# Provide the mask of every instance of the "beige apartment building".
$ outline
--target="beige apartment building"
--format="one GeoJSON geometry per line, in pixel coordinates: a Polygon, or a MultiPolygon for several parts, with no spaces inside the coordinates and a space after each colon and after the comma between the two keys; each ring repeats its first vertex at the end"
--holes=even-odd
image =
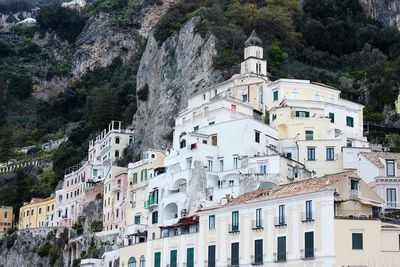
{"type": "Polygon", "coordinates": [[[25,229],[43,227],[49,227],[54,226],[55,202],[55,198],[56,197],[52,196],[44,199],[35,198],[28,202],[23,203],[23,205],[20,209],[19,224],[19,229],[25,229]]]}
{"type": "Polygon", "coordinates": [[[8,231],[7,230],[11,228],[12,227],[14,218],[13,209],[11,206],[0,206],[0,236],[1,236],[8,231]]]}

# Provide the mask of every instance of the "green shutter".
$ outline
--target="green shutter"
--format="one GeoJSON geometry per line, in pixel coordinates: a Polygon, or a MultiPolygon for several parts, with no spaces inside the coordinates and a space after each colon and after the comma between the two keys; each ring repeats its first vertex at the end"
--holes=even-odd
{"type": "Polygon", "coordinates": [[[237,243],[231,243],[231,265],[236,266],[234,265],[239,265],[239,243],[235,242],[237,243]]]}
{"type": "Polygon", "coordinates": [[[353,233],[352,236],[352,249],[363,249],[363,234],[361,233],[353,233]]]}
{"type": "Polygon", "coordinates": [[[277,260],[280,261],[286,261],[286,237],[284,236],[282,237],[278,237],[277,242],[278,240],[278,255],[277,260]]]}
{"type": "Polygon", "coordinates": [[[273,94],[273,100],[276,101],[279,99],[279,95],[278,91],[274,91],[273,94]]]}
{"type": "Polygon", "coordinates": [[[314,232],[306,232],[305,235],[305,249],[304,254],[305,252],[305,258],[309,258],[314,257],[314,232]]]}
{"type": "Polygon", "coordinates": [[[189,267],[194,267],[194,248],[187,248],[187,262],[186,266],[189,267]]]}
{"type": "Polygon", "coordinates": [[[305,140],[313,140],[313,131],[308,130],[306,131],[305,132],[305,140]]]}
{"type": "Polygon", "coordinates": [[[209,246],[208,247],[208,267],[215,267],[215,259],[216,247],[215,245],[211,245],[209,246]]]}
{"type": "Polygon", "coordinates": [[[329,113],[330,122],[333,123],[335,122],[335,114],[333,113],[329,113]]]}
{"type": "Polygon", "coordinates": [[[262,264],[263,260],[263,240],[261,239],[259,240],[255,240],[255,253],[254,257],[255,263],[260,264],[262,264]]]}
{"type": "Polygon", "coordinates": [[[177,267],[177,250],[171,250],[170,253],[170,267],[177,267]]]}
{"type": "Polygon", "coordinates": [[[155,252],[154,257],[154,267],[161,267],[161,252],[155,252]]]}
{"type": "Polygon", "coordinates": [[[133,183],[136,184],[137,182],[137,173],[134,173],[133,176],[133,183]]]}
{"type": "Polygon", "coordinates": [[[346,125],[349,127],[354,127],[354,119],[351,117],[347,116],[346,119],[346,125]]]}

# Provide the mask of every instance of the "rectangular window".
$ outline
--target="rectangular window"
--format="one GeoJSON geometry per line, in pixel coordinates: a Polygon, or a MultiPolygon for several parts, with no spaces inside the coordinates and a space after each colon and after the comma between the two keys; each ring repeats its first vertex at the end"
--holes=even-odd
{"type": "Polygon", "coordinates": [[[306,200],[306,212],[305,216],[306,214],[305,219],[307,220],[311,220],[313,219],[312,208],[312,200],[308,200],[307,202],[306,200]]]}
{"type": "Polygon", "coordinates": [[[194,248],[187,248],[187,259],[186,266],[189,267],[194,267],[194,248]]]}
{"type": "Polygon", "coordinates": [[[326,148],[326,160],[329,161],[333,161],[334,159],[334,148],[330,147],[326,148]]]}
{"type": "Polygon", "coordinates": [[[133,184],[137,184],[137,173],[134,173],[133,176],[133,184]]]}
{"type": "Polygon", "coordinates": [[[140,224],[140,215],[136,215],[134,218],[134,223],[136,224],[140,224]]]}
{"type": "Polygon", "coordinates": [[[238,160],[239,160],[237,156],[236,155],[233,159],[233,163],[234,169],[238,169],[238,160]]]}
{"type": "Polygon", "coordinates": [[[361,233],[352,233],[352,249],[355,250],[362,250],[363,248],[363,234],[361,233]]]}
{"type": "Polygon", "coordinates": [[[217,135],[213,135],[212,137],[211,135],[211,143],[213,146],[217,146],[217,142],[218,144],[217,139],[217,135]]]}
{"type": "Polygon", "coordinates": [[[262,223],[262,210],[263,209],[260,208],[256,209],[256,219],[255,224],[256,228],[261,228],[263,224],[262,223]]]}
{"type": "Polygon", "coordinates": [[[161,252],[155,252],[154,257],[154,267],[161,267],[161,252]]]}
{"type": "Polygon", "coordinates": [[[223,160],[219,160],[219,171],[222,172],[224,171],[224,161],[223,160]]]}
{"type": "Polygon", "coordinates": [[[397,207],[396,189],[394,188],[387,188],[386,193],[387,206],[389,207],[393,207],[393,208],[397,207]]]}
{"type": "Polygon", "coordinates": [[[248,102],[248,95],[246,94],[244,95],[242,95],[242,102],[248,102]]]}
{"type": "Polygon", "coordinates": [[[209,229],[215,229],[215,215],[210,215],[209,218],[209,229]]]}
{"type": "Polygon", "coordinates": [[[238,266],[239,264],[239,243],[237,242],[233,243],[231,243],[231,266],[238,266]]]}
{"type": "Polygon", "coordinates": [[[333,123],[335,122],[335,114],[333,113],[329,113],[330,122],[333,123]]]}
{"type": "Polygon", "coordinates": [[[257,240],[255,240],[255,244],[254,259],[254,263],[257,264],[262,264],[263,262],[263,240],[261,239],[257,240]]]}
{"type": "Polygon", "coordinates": [[[259,131],[255,131],[255,141],[256,143],[260,143],[260,132],[259,131]]]}
{"type": "Polygon", "coordinates": [[[216,247],[215,245],[211,245],[209,246],[208,247],[208,267],[215,267],[216,265],[216,247]]]}
{"type": "Polygon", "coordinates": [[[296,117],[304,118],[308,118],[310,115],[311,114],[307,111],[296,111],[295,114],[296,117]]]}
{"type": "Polygon", "coordinates": [[[266,174],[267,172],[267,165],[264,164],[259,166],[260,168],[260,173],[262,174],[266,174]]]}
{"type": "Polygon", "coordinates": [[[278,101],[279,99],[279,92],[278,91],[274,91],[273,94],[273,101],[278,101]]]}
{"type": "Polygon", "coordinates": [[[152,224],[157,224],[158,222],[158,211],[154,211],[152,214],[152,224]]]}
{"type": "Polygon", "coordinates": [[[307,160],[313,160],[317,159],[315,157],[315,149],[314,147],[311,147],[307,148],[307,160]]]}
{"type": "Polygon", "coordinates": [[[177,267],[177,250],[171,250],[170,253],[170,267],[177,267]]]}
{"type": "Polygon", "coordinates": [[[304,257],[307,258],[313,258],[314,256],[314,232],[305,232],[305,242],[304,257]]]}
{"type": "Polygon", "coordinates": [[[239,231],[239,211],[235,211],[233,212],[232,213],[232,231],[239,231]]]}
{"type": "Polygon", "coordinates": [[[278,219],[279,219],[278,221],[279,225],[284,225],[286,223],[285,220],[285,205],[279,205],[279,215],[278,219]]]}
{"type": "Polygon", "coordinates": [[[346,125],[349,127],[354,127],[354,118],[352,117],[346,116],[346,125]]]}
{"type": "Polygon", "coordinates": [[[213,161],[212,160],[208,160],[208,171],[213,171],[213,161]]]}
{"type": "Polygon", "coordinates": [[[272,114],[272,121],[276,120],[277,116],[276,114],[272,114]]]}
{"type": "Polygon", "coordinates": [[[305,133],[305,140],[313,140],[313,131],[309,130],[306,130],[305,133]]]}
{"type": "Polygon", "coordinates": [[[387,176],[395,176],[395,164],[394,160],[386,160],[386,168],[387,176]]]}
{"type": "Polygon", "coordinates": [[[277,238],[277,261],[286,261],[286,237],[284,236],[282,236],[277,238]]]}

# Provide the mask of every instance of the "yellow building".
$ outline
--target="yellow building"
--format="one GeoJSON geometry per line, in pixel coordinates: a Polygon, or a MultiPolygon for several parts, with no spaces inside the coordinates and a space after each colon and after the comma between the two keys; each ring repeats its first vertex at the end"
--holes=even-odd
{"type": "Polygon", "coordinates": [[[25,202],[20,209],[19,224],[19,229],[24,229],[44,227],[49,227],[53,226],[55,205],[55,199],[54,195],[44,199],[34,198],[29,202],[25,202]]]}
{"type": "Polygon", "coordinates": [[[9,206],[0,206],[0,236],[6,232],[7,232],[8,229],[12,227],[13,222],[14,218],[13,212],[13,208],[9,206]]]}
{"type": "Polygon", "coordinates": [[[159,227],[160,236],[152,236],[150,232],[148,241],[122,247],[119,252],[121,266],[144,266],[139,264],[144,261],[147,266],[284,266],[397,266],[400,253],[399,242],[400,227],[392,224],[384,223],[379,219],[379,209],[384,201],[359,178],[353,172],[349,171],[314,179],[287,184],[274,189],[262,189],[242,195],[218,207],[204,208],[198,212],[198,216],[183,218],[173,225],[159,227]]]}

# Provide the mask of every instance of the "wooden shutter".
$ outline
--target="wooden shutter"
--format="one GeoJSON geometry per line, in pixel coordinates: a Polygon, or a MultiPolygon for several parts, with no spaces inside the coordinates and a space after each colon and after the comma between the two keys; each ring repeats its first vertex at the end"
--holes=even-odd
{"type": "Polygon", "coordinates": [[[263,240],[261,239],[259,240],[255,240],[255,256],[254,254],[255,263],[262,263],[263,261],[263,240]]]}
{"type": "Polygon", "coordinates": [[[282,237],[278,237],[278,256],[277,260],[280,261],[285,261],[286,259],[286,237],[284,236],[282,237]]]}
{"type": "Polygon", "coordinates": [[[231,265],[239,265],[239,243],[232,243],[231,246],[231,265]]]}

